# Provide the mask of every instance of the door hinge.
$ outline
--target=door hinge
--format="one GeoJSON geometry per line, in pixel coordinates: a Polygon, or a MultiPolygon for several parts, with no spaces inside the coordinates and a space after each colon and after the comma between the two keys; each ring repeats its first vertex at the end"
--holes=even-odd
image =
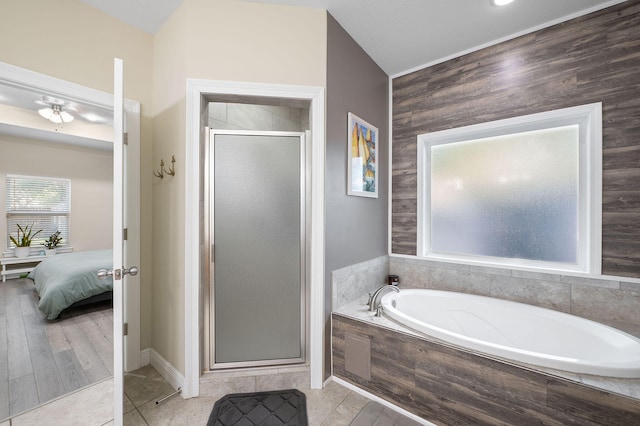
{"type": "Polygon", "coordinates": [[[123,231],[123,240],[125,240],[125,242],[128,238],[128,228],[124,228],[123,231]]]}
{"type": "Polygon", "coordinates": [[[128,145],[128,133],[124,132],[126,133],[123,133],[123,141],[124,145],[128,145]]]}
{"type": "Polygon", "coordinates": [[[128,323],[124,323],[123,326],[123,334],[124,336],[128,335],[128,323]]]}

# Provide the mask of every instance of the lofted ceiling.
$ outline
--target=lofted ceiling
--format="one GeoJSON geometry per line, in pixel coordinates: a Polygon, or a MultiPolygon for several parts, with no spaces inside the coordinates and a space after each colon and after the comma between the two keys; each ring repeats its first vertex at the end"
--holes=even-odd
{"type": "MultiPolygon", "coordinates": [[[[516,0],[507,6],[499,7],[492,5],[491,0],[230,0],[321,8],[327,10],[384,71],[391,77],[450,59],[508,39],[613,5],[626,0],[516,0]]],[[[80,0],[87,4],[148,33],[155,34],[184,0],[80,0]]],[[[40,106],[33,102],[49,94],[32,92],[15,87],[0,87],[0,105],[10,105],[35,112],[40,106]]],[[[92,110],[91,106],[76,104],[78,122],[90,116],[100,116],[100,122],[110,125],[109,111],[92,110]]],[[[0,133],[10,132],[4,123],[0,123],[0,133]]]]}
{"type": "MultiPolygon", "coordinates": [[[[311,7],[326,9],[383,70],[391,76],[430,65],[530,32],[625,1],[621,0],[516,0],[507,6],[499,7],[493,5],[490,0],[233,0],[311,7]]],[[[81,0],[86,3],[153,35],[184,0],[81,0]]]]}

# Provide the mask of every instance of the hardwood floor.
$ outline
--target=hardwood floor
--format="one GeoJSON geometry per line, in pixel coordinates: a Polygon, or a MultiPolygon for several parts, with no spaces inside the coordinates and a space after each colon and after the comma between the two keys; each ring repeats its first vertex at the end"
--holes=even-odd
{"type": "Polygon", "coordinates": [[[7,418],[73,391],[97,382],[113,375],[113,315],[110,301],[80,307],[63,312],[58,320],[49,320],[37,309],[38,295],[31,279],[14,279],[0,284],[0,420],[7,418]]]}

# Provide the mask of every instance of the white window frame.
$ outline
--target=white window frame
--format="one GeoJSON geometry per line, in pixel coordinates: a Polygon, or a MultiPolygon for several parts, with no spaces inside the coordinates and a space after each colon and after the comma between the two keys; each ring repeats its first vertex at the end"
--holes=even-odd
{"type": "MultiPolygon", "coordinates": [[[[15,236],[16,229],[11,229],[10,224],[10,216],[33,216],[34,218],[56,216],[67,216],[67,233],[62,233],[63,240],[58,247],[70,247],[71,221],[71,179],[37,176],[20,175],[12,174],[7,174],[5,180],[5,186],[10,179],[31,179],[40,180],[44,182],[63,182],[67,184],[68,200],[68,208],[66,212],[50,212],[26,210],[12,210],[7,206],[6,212],[7,226],[7,246],[9,249],[13,248],[13,244],[8,236],[15,236]]],[[[35,237],[31,247],[35,248],[50,236],[55,231],[49,230],[44,230],[35,237]]],[[[32,223],[25,223],[24,226],[30,226],[32,223]]],[[[8,193],[7,195],[7,203],[8,201],[8,193]]],[[[37,228],[32,231],[37,231],[37,228]]]]}
{"type": "Polygon", "coordinates": [[[593,103],[584,105],[479,124],[418,135],[417,140],[417,204],[418,208],[417,227],[417,257],[433,260],[475,264],[513,269],[540,270],[554,273],[569,272],[601,275],[602,206],[602,103],[593,103]],[[578,240],[577,263],[565,263],[473,255],[434,253],[430,247],[430,207],[430,150],[432,146],[514,134],[568,125],[579,125],[578,240]]]}

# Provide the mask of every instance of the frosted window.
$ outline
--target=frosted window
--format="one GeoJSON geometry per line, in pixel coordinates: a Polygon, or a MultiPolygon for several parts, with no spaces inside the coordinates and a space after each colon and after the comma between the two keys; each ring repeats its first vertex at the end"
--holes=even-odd
{"type": "Polygon", "coordinates": [[[578,203],[578,125],[435,146],[431,147],[431,251],[436,252],[575,263],[577,259],[578,203]]]}
{"type": "Polygon", "coordinates": [[[602,139],[601,104],[596,103],[430,133],[418,136],[417,179],[418,207],[417,235],[418,255],[424,258],[512,268],[531,268],[552,271],[574,271],[599,275],[601,270],[602,214],[602,139]]]}

